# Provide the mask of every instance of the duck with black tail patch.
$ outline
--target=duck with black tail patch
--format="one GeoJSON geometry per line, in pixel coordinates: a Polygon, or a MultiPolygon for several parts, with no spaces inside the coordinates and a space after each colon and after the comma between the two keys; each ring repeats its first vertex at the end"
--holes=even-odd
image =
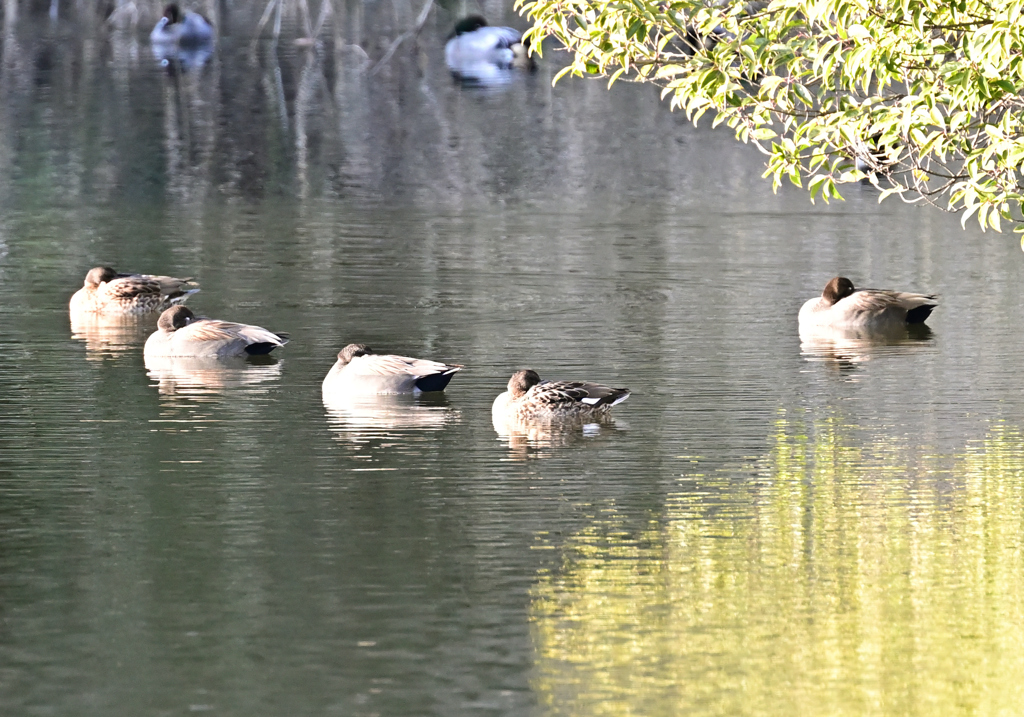
{"type": "Polygon", "coordinates": [[[582,381],[542,381],[536,371],[528,369],[516,372],[509,380],[506,392],[499,395],[492,405],[492,419],[496,422],[593,418],[598,419],[607,415],[612,407],[626,400],[630,395],[630,390],[625,388],[614,388],[600,384],[582,381]]]}
{"type": "Polygon", "coordinates": [[[822,330],[849,330],[884,333],[904,329],[909,325],[923,324],[938,304],[937,296],[897,291],[870,289],[856,289],[850,279],[837,276],[830,280],[820,296],[806,301],[800,310],[798,318],[801,334],[822,330]]]}
{"type": "Polygon", "coordinates": [[[175,306],[161,313],[157,325],[159,329],[148,337],[143,353],[147,357],[201,357],[224,358],[265,355],[288,342],[287,334],[272,332],[259,326],[224,321],[197,316],[185,306],[175,306]]]}
{"type": "Polygon", "coordinates": [[[443,391],[451,380],[455,373],[463,369],[464,365],[443,363],[437,361],[385,354],[377,354],[365,344],[350,344],[340,351],[336,362],[323,381],[322,392],[325,401],[356,395],[403,394],[443,391]]]}

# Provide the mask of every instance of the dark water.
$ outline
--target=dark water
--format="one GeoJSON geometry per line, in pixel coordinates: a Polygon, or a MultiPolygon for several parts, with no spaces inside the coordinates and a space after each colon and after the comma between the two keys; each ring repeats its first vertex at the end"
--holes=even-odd
{"type": "Polygon", "coordinates": [[[419,7],[338,5],[339,31],[316,51],[249,42],[260,8],[220,18],[221,46],[203,69],[170,75],[149,53],[144,30],[117,32],[72,16],[51,26],[30,16],[4,38],[0,98],[0,707],[22,715],[325,714],[354,715],[1019,714],[1024,683],[1023,406],[1020,389],[1021,253],[1013,237],[981,233],[934,209],[878,203],[871,188],[850,187],[845,202],[814,206],[795,188],[772,194],[756,150],[669,112],[649,87],[551,80],[560,60],[549,50],[539,70],[490,93],[455,86],[443,65],[442,42],[455,15],[439,8],[419,38],[373,76],[359,52],[378,58],[419,7]],[[146,370],[140,350],[150,324],[116,331],[69,325],[67,300],[95,264],[196,278],[204,288],[189,304],[206,315],[259,324],[293,337],[270,363],[146,370]],[[837,272],[860,284],[940,293],[930,333],[893,346],[800,346],[795,312],[837,272]],[[499,436],[488,408],[515,369],[528,366],[548,377],[595,379],[635,391],[610,425],[499,436]],[[319,385],[342,345],[359,340],[380,350],[467,364],[443,396],[324,408],[319,385]]]}

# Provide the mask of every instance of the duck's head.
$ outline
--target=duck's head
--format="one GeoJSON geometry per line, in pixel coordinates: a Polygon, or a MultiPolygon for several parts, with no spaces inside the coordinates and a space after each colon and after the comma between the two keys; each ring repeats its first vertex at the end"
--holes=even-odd
{"type": "Polygon", "coordinates": [[[845,277],[835,277],[828,282],[821,296],[831,305],[833,305],[842,299],[854,294],[855,289],[851,280],[845,277]]]}
{"type": "Polygon", "coordinates": [[[100,266],[92,269],[86,274],[84,285],[93,288],[97,287],[102,283],[107,282],[117,277],[117,273],[113,268],[100,266]]]}
{"type": "Polygon", "coordinates": [[[342,366],[347,365],[353,358],[372,354],[373,352],[371,348],[364,344],[350,344],[340,351],[338,355],[338,360],[342,366]]]}
{"type": "Polygon", "coordinates": [[[486,19],[479,15],[470,15],[457,22],[450,37],[454,37],[473,32],[483,27],[488,26],[486,19]]]}
{"type": "Polygon", "coordinates": [[[195,317],[194,313],[189,309],[180,305],[176,305],[164,311],[160,316],[157,323],[158,329],[165,332],[172,332],[187,326],[195,317]]]}
{"type": "Polygon", "coordinates": [[[179,6],[175,3],[169,3],[164,10],[163,17],[167,19],[167,24],[171,24],[178,23],[181,19],[181,12],[179,6]]]}
{"type": "Polygon", "coordinates": [[[508,383],[508,390],[514,399],[520,398],[535,385],[540,384],[540,378],[537,372],[530,369],[517,371],[510,379],[508,383]]]}
{"type": "Polygon", "coordinates": [[[531,38],[527,37],[520,42],[514,44],[511,48],[513,55],[512,66],[519,69],[530,71],[535,71],[537,67],[533,57],[530,52],[531,38]]]}

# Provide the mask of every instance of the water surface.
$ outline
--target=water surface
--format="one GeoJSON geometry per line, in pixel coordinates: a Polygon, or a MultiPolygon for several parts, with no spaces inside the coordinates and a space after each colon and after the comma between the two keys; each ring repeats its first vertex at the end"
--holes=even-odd
{"type": "Polygon", "coordinates": [[[799,189],[770,190],[757,151],[669,112],[649,87],[566,81],[551,87],[557,56],[493,93],[462,89],[446,74],[441,46],[454,17],[439,9],[416,43],[371,77],[354,44],[375,58],[416,13],[347,4],[342,31],[315,51],[249,44],[254,19],[242,13],[220,19],[221,46],[204,68],[171,75],[148,52],[143,32],[75,34],[75,17],[46,26],[29,17],[5,40],[0,89],[0,705],[11,714],[455,715],[1018,714],[1024,680],[1021,534],[1024,411],[1018,370],[1021,252],[1012,238],[981,233],[934,209],[877,203],[873,189],[852,186],[845,202],[813,206],[799,189]],[[145,366],[140,348],[152,324],[115,328],[70,326],[66,301],[93,265],[195,277],[203,287],[189,306],[210,316],[259,324],[293,337],[270,361],[214,367],[145,366]],[[940,293],[930,333],[888,346],[800,346],[795,312],[838,272],[864,285],[940,293]],[[525,366],[552,378],[585,378],[634,389],[610,425],[499,436],[488,409],[514,370],[525,366]],[[467,364],[443,396],[325,408],[319,386],[342,345],[358,341],[386,351],[467,364]]]}

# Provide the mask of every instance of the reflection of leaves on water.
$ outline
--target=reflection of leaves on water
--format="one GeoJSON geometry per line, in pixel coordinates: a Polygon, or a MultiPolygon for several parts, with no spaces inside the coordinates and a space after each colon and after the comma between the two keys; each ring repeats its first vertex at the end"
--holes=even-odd
{"type": "Polygon", "coordinates": [[[612,417],[608,416],[598,419],[593,418],[563,419],[548,421],[536,421],[502,420],[492,415],[492,422],[499,439],[509,447],[509,460],[519,461],[534,458],[545,458],[554,455],[555,450],[592,443],[596,440],[612,435],[617,431],[628,430],[628,425],[622,422],[617,423],[612,417]]]}
{"type": "MultiPolygon", "coordinates": [[[[1024,508],[1024,433],[1001,422],[992,424],[986,437],[951,455],[938,455],[907,437],[853,426],[839,414],[812,421],[780,412],[767,454],[752,464],[758,478],[737,480],[737,469],[686,473],[659,512],[629,520],[610,506],[573,535],[551,546],[562,552],[554,568],[539,572],[529,609],[536,656],[533,686],[543,704],[557,705],[557,714],[645,714],[670,704],[672,714],[860,714],[885,704],[901,714],[957,714],[966,705],[985,705],[984,712],[1017,712],[1024,657],[1013,638],[1024,630],[1020,596],[1024,594],[1024,562],[1020,526],[1024,508]],[[929,700],[908,702],[908,695],[927,695],[929,700]]],[[[537,539],[552,544],[546,532],[537,539]]]]}

